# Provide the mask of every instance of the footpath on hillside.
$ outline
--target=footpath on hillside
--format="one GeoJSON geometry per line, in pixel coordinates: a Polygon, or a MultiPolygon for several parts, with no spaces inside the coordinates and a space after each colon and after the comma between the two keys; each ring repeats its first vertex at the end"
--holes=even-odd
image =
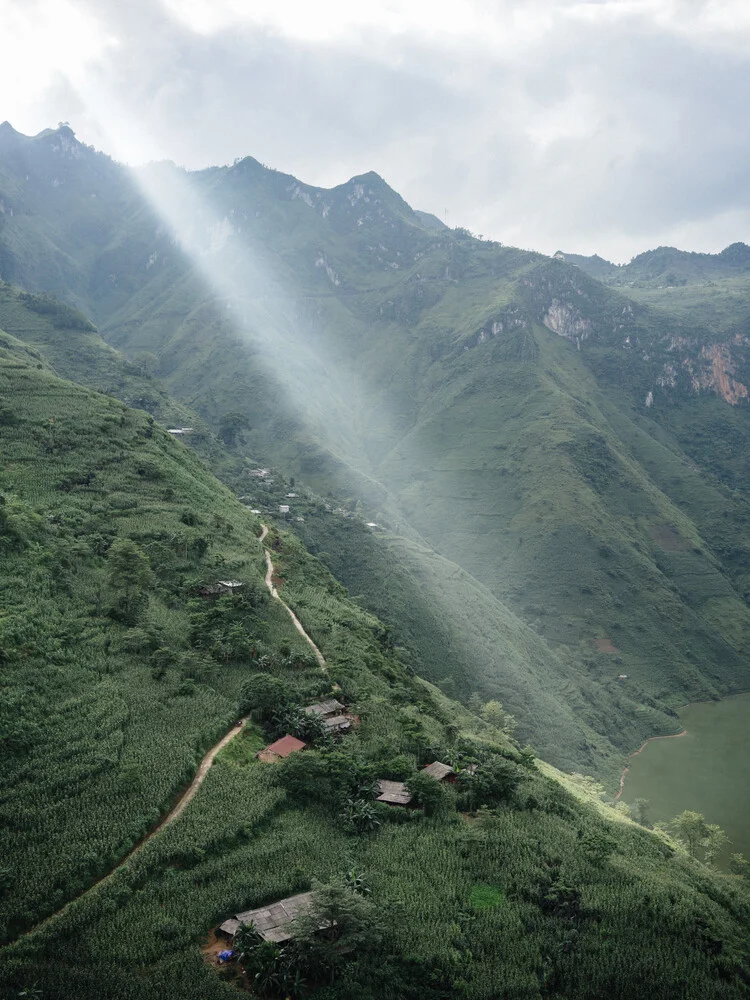
{"type": "MultiPolygon", "coordinates": [[[[296,615],[286,602],[280,596],[273,582],[275,570],[268,547],[263,545],[267,569],[265,580],[266,585],[272,597],[280,602],[291,618],[296,629],[311,647],[322,670],[327,670],[327,665],[325,659],[317,646],[306,632],[296,615]]],[[[262,545],[269,531],[266,525],[261,524],[262,530],[259,540],[262,545]]]]}
{"type": "MultiPolygon", "coordinates": [[[[179,817],[193,798],[204,781],[218,753],[232,741],[243,729],[250,717],[246,716],[238,722],[204,755],[193,779],[172,808],[118,863],[111,871],[98,879],[80,895],[69,901],[62,907],[19,936],[23,937],[40,929],[63,914],[72,906],[93,890],[110,879],[155,835],[179,817]]],[[[311,647],[322,670],[328,670],[325,659],[317,646],[306,632],[296,615],[289,606],[280,596],[273,582],[275,571],[269,550],[263,543],[268,533],[268,527],[262,523],[262,531],[259,539],[264,551],[267,568],[265,583],[272,597],[280,602],[290,616],[295,627],[311,647]]]]}

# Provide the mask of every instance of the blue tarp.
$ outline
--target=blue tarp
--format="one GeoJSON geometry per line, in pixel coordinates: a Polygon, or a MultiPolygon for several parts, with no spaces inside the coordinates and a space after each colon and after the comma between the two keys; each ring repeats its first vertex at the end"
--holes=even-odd
{"type": "Polygon", "coordinates": [[[218,957],[221,962],[226,962],[232,959],[233,955],[233,950],[224,950],[219,953],[218,957]]]}

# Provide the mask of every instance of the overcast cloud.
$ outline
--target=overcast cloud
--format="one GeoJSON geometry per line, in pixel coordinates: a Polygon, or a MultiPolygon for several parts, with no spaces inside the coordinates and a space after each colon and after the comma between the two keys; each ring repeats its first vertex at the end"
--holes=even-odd
{"type": "Polygon", "coordinates": [[[750,241],[750,131],[746,125],[750,96],[750,4],[693,0],[501,0],[497,2],[369,2],[273,0],[0,0],[0,118],[29,133],[67,119],[81,138],[133,164],[164,155],[193,169],[249,155],[311,183],[329,186],[373,168],[413,205],[503,242],[543,250],[595,251],[618,261],[661,243],[714,251],[738,239],[750,241]]]}

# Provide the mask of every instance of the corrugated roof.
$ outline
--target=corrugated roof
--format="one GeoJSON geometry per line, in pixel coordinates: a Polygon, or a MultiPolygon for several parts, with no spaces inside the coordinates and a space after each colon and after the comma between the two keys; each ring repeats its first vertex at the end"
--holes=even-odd
{"type": "Polygon", "coordinates": [[[323,720],[324,724],[328,730],[333,732],[342,731],[350,728],[352,723],[352,718],[347,715],[338,715],[324,718],[323,720]]]}
{"type": "Polygon", "coordinates": [[[275,754],[280,757],[285,758],[294,752],[305,748],[306,744],[302,741],[291,735],[286,735],[265,748],[263,752],[269,752],[275,754]]]}
{"type": "Polygon", "coordinates": [[[443,780],[449,775],[453,773],[453,767],[438,761],[436,761],[423,768],[423,771],[439,781],[443,780]]]}
{"type": "Polygon", "coordinates": [[[328,699],[321,702],[305,707],[304,712],[307,714],[314,714],[322,716],[339,715],[344,711],[344,705],[335,699],[328,699]]]}
{"type": "Polygon", "coordinates": [[[385,779],[381,779],[378,781],[380,793],[378,797],[378,801],[382,801],[388,804],[401,805],[407,805],[412,801],[412,796],[404,783],[385,779]]]}
{"type": "Polygon", "coordinates": [[[266,941],[281,942],[287,940],[292,936],[288,927],[297,916],[309,910],[313,901],[313,892],[306,892],[278,901],[267,906],[236,914],[236,921],[227,921],[221,925],[222,930],[226,925],[234,923],[247,925],[252,924],[258,932],[266,941]]]}

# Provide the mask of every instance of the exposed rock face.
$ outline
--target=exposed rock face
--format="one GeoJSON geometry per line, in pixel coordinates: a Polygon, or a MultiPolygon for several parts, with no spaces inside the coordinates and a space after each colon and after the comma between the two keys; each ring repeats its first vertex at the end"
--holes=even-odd
{"type": "Polygon", "coordinates": [[[543,319],[544,325],[553,332],[576,343],[579,349],[582,341],[588,337],[591,331],[591,321],[583,318],[578,311],[567,304],[557,299],[553,299],[543,319]]]}
{"type": "Polygon", "coordinates": [[[702,349],[702,356],[711,361],[711,371],[701,383],[707,387],[713,388],[724,400],[732,405],[738,404],[741,399],[747,399],[749,394],[746,386],[733,378],[735,371],[728,344],[715,344],[702,349]]]}

